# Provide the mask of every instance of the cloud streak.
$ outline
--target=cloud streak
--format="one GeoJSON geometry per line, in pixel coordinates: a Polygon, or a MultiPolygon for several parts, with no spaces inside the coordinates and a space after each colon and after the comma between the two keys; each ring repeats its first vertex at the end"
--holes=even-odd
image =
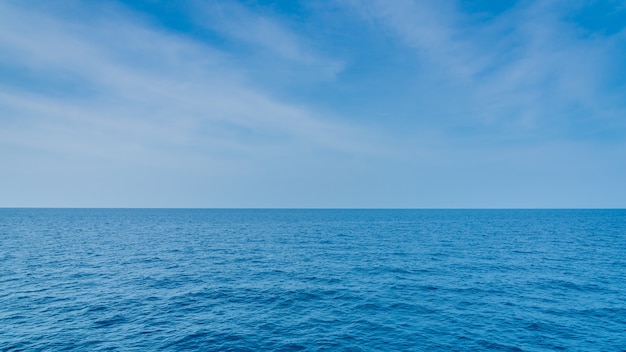
{"type": "MultiPolygon", "coordinates": [[[[563,19],[572,9],[569,3],[523,2],[496,17],[485,20],[479,16],[462,12],[454,2],[414,1],[358,1],[350,2],[350,6],[380,29],[387,32],[414,50],[414,57],[425,66],[438,72],[435,79],[452,81],[458,90],[450,93],[469,97],[461,100],[465,113],[457,118],[457,123],[480,124],[485,128],[495,127],[499,134],[517,138],[528,138],[540,134],[549,138],[570,138],[573,130],[581,128],[594,128],[599,120],[614,120],[616,108],[623,112],[623,108],[615,105],[616,99],[625,98],[623,94],[616,93],[610,85],[611,74],[619,65],[621,54],[615,47],[623,46],[624,31],[608,37],[581,36],[579,28],[563,19]]],[[[452,97],[441,101],[456,100],[452,97]]]]}
{"type": "Polygon", "coordinates": [[[24,71],[34,71],[36,75],[74,77],[69,87],[61,80],[53,83],[52,91],[81,90],[86,93],[60,98],[46,92],[35,93],[32,87],[5,88],[0,91],[0,100],[4,108],[16,112],[20,122],[15,131],[5,120],[2,139],[4,143],[19,143],[81,153],[98,148],[101,155],[113,150],[115,155],[121,154],[121,150],[142,149],[146,151],[158,145],[190,148],[213,154],[226,150],[230,152],[259,153],[279,141],[291,144],[345,150],[362,148],[347,135],[358,135],[349,127],[318,118],[308,108],[278,101],[250,86],[238,70],[227,62],[225,54],[198,42],[149,28],[132,18],[104,16],[88,23],[77,20],[70,26],[44,13],[35,13],[3,3],[3,17],[0,40],[7,53],[3,59],[14,63],[24,71]],[[36,144],[30,144],[29,132],[40,131],[36,144]],[[32,27],[28,23],[40,23],[32,27]]]}

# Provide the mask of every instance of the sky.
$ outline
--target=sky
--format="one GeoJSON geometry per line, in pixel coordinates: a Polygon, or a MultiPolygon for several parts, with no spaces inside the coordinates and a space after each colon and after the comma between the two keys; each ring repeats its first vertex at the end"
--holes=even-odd
{"type": "Polygon", "coordinates": [[[626,3],[620,0],[578,1],[446,0],[203,1],[199,0],[61,1],[0,0],[0,207],[406,208],[626,208],[626,3]]]}

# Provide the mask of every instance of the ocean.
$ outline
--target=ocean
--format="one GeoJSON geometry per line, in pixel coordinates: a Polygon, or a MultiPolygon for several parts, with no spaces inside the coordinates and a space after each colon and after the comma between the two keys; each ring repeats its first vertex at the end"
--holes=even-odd
{"type": "Polygon", "coordinates": [[[0,209],[0,351],[477,351],[626,351],[626,210],[367,210],[319,209],[301,210],[258,209],[0,209]]]}

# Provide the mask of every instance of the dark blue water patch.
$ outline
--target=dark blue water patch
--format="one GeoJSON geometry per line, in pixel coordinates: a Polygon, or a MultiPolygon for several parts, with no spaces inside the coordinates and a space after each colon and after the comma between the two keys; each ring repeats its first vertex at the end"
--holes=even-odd
{"type": "Polygon", "coordinates": [[[502,351],[587,350],[623,351],[626,341],[626,210],[221,210],[61,209],[0,209],[0,350],[84,350],[377,351],[485,350],[502,351]]]}

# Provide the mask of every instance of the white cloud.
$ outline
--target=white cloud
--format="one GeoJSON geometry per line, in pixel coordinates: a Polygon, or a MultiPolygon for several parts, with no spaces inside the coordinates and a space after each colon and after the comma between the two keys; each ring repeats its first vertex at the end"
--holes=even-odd
{"type": "Polygon", "coordinates": [[[313,43],[309,42],[295,33],[286,22],[281,20],[269,11],[259,12],[254,12],[239,3],[231,1],[223,1],[221,2],[199,2],[195,5],[198,9],[196,16],[198,22],[203,26],[216,31],[230,38],[244,43],[253,47],[267,51],[277,58],[305,66],[310,70],[318,72],[327,79],[333,79],[343,68],[343,63],[338,60],[329,58],[312,48],[313,43]]]}
{"type": "MultiPolygon", "coordinates": [[[[623,106],[615,105],[615,90],[608,82],[611,73],[623,52],[615,51],[615,43],[622,40],[619,34],[612,37],[583,37],[576,26],[562,19],[572,5],[568,2],[558,2],[547,5],[543,2],[525,2],[489,20],[478,19],[460,11],[452,1],[352,1],[349,5],[379,29],[386,31],[412,49],[416,58],[423,67],[422,71],[437,72],[433,74],[416,77],[416,83],[428,87],[447,80],[458,89],[439,97],[441,102],[455,101],[465,107],[458,109],[457,124],[480,123],[486,126],[498,126],[499,133],[514,138],[540,133],[553,138],[556,129],[564,130],[585,128],[584,121],[612,116],[615,109],[624,110],[623,106]],[[438,82],[424,81],[433,78],[438,82]]],[[[449,108],[441,105],[441,112],[449,108]]],[[[431,112],[437,116],[437,109],[431,112]]]]}
{"type": "Polygon", "coordinates": [[[0,6],[0,45],[4,48],[1,61],[34,73],[41,78],[67,76],[76,78],[69,88],[65,82],[53,82],[52,90],[84,91],[86,93],[61,95],[38,91],[37,86],[18,86],[0,83],[0,104],[13,118],[0,119],[0,140],[5,144],[115,159],[157,162],[167,153],[174,160],[178,149],[183,148],[195,155],[218,157],[223,153],[240,153],[247,156],[270,157],[273,152],[288,153],[300,147],[361,152],[371,149],[364,146],[366,131],[320,118],[308,108],[279,101],[248,85],[238,68],[228,63],[224,54],[201,43],[153,29],[129,15],[100,15],[95,18],[67,20],[3,2],[0,6]]]}

